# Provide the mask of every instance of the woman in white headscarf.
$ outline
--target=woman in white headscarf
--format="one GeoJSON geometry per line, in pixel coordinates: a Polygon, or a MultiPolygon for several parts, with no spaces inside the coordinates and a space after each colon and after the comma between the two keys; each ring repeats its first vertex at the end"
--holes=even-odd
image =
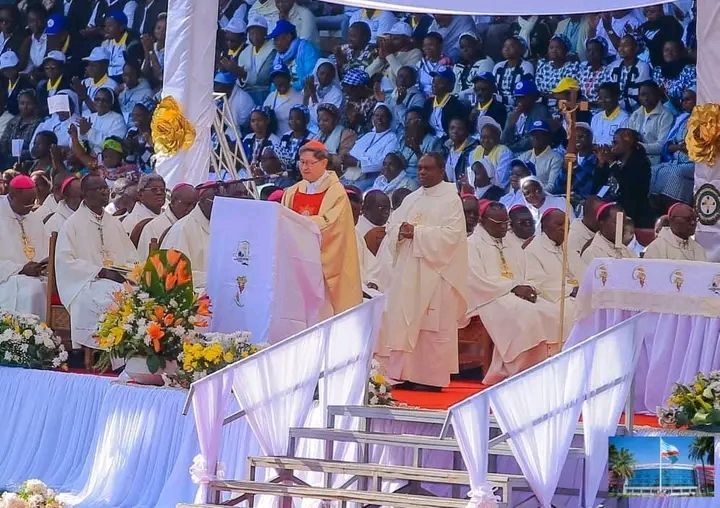
{"type": "Polygon", "coordinates": [[[312,76],[309,76],[306,80],[303,92],[303,103],[310,109],[310,131],[318,131],[317,118],[317,108],[319,104],[329,103],[341,108],[343,101],[343,94],[336,66],[331,60],[324,58],[320,58],[315,65],[312,76]]]}
{"type": "Polygon", "coordinates": [[[573,209],[566,210],[566,201],[564,197],[550,195],[546,193],[540,180],[536,176],[532,175],[523,178],[520,182],[520,188],[524,197],[526,206],[530,211],[535,222],[536,234],[541,234],[541,219],[543,214],[547,209],[554,208],[564,211],[569,214],[569,220],[572,221],[575,217],[573,209]]]}
{"type": "Polygon", "coordinates": [[[78,118],[79,104],[77,95],[74,91],[67,89],[57,91],[57,95],[67,95],[69,100],[69,106],[70,112],[58,112],[54,113],[41,122],[36,129],[30,144],[31,150],[34,145],[35,138],[39,132],[48,131],[54,132],[58,139],[57,146],[70,147],[72,143],[69,133],[70,124],[78,124],[78,118]]]}
{"type": "Polygon", "coordinates": [[[485,199],[493,201],[498,201],[504,194],[504,190],[495,184],[496,168],[493,162],[488,157],[485,157],[472,163],[471,167],[468,168],[466,174],[467,180],[467,184],[473,188],[474,195],[479,199],[485,199]]]}

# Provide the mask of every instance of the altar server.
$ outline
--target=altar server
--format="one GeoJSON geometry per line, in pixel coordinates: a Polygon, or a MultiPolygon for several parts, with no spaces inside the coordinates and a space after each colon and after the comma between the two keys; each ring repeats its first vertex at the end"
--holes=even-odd
{"type": "Polygon", "coordinates": [[[444,182],[444,161],[441,155],[431,153],[423,156],[418,163],[418,177],[421,188],[407,196],[400,207],[392,215],[385,240],[395,262],[386,288],[387,302],[375,354],[390,378],[404,381],[407,388],[422,389],[438,391],[449,384],[451,374],[458,372],[458,339],[457,330],[466,310],[466,287],[468,270],[466,225],[462,204],[454,184],[444,182]]]}
{"type": "Polygon", "coordinates": [[[100,317],[112,302],[112,294],[121,289],[124,277],[112,267],[131,269],[138,261],[137,252],[118,219],[103,210],[109,200],[109,190],[104,177],[91,173],[81,180],[83,202],[75,213],[70,216],[60,230],[57,243],[55,263],[58,292],[63,305],[68,309],[71,317],[71,336],[73,347],[78,348],[82,345],[91,348],[99,348],[94,335],[100,317]]]}
{"type": "Polygon", "coordinates": [[[285,190],[282,201],[283,205],[309,218],[319,226],[322,235],[321,248],[321,261],[325,281],[326,295],[332,310],[328,307],[322,313],[325,318],[353,307],[362,302],[361,280],[356,236],[352,212],[345,188],[340,182],[335,172],[327,171],[329,153],[323,143],[314,140],[305,144],[299,151],[299,167],[303,180],[285,190]]]}
{"type": "Polygon", "coordinates": [[[138,242],[138,253],[141,260],[146,259],[149,253],[149,247],[150,243],[153,238],[160,240],[163,234],[170,229],[171,226],[191,212],[197,204],[198,200],[198,191],[191,185],[186,183],[182,183],[175,186],[171,193],[170,202],[163,213],[158,216],[147,223],[143,229],[138,242]]]}
{"type": "Polygon", "coordinates": [[[469,263],[470,269],[467,320],[478,315],[493,340],[494,348],[491,366],[483,380],[483,384],[494,384],[549,357],[559,344],[559,328],[557,324],[557,315],[551,303],[538,298],[538,290],[528,282],[526,271],[526,260],[524,252],[519,245],[503,241],[508,229],[509,219],[505,207],[497,202],[482,201],[480,205],[480,224],[469,240],[469,263]]]}
{"type": "Polygon", "coordinates": [[[591,242],[583,251],[581,257],[583,268],[583,272],[595,258],[614,258],[618,259],[627,258],[635,258],[638,256],[629,249],[621,242],[619,242],[620,246],[616,246],[616,222],[617,216],[623,209],[615,203],[606,203],[597,208],[596,216],[598,224],[598,230],[595,234],[591,242]]]}
{"type": "Polygon", "coordinates": [[[40,277],[46,266],[48,251],[48,237],[45,232],[42,221],[39,215],[31,213],[36,195],[35,185],[32,179],[24,174],[11,179],[8,195],[0,197],[0,236],[2,243],[0,250],[0,310],[24,314],[35,314],[44,320],[46,300],[46,284],[40,277]]]}
{"type": "Polygon", "coordinates": [[[362,214],[359,218],[356,227],[359,239],[360,268],[363,282],[376,278],[379,269],[377,257],[380,245],[386,234],[386,225],[390,215],[391,207],[390,198],[383,192],[379,190],[371,190],[365,196],[362,206],[362,214]]]}
{"type": "Polygon", "coordinates": [[[54,213],[52,213],[45,223],[45,230],[49,236],[54,232],[59,232],[62,226],[65,222],[79,207],[82,201],[81,182],[76,176],[67,176],[64,180],[61,186],[61,194],[63,199],[60,201],[54,213]]]}
{"type": "Polygon", "coordinates": [[[669,226],[661,229],[656,239],[649,244],[644,254],[645,259],[664,259],[698,261],[707,261],[706,253],[703,247],[692,238],[695,233],[697,218],[695,210],[687,204],[677,202],[668,209],[669,226]]]}
{"type": "Polygon", "coordinates": [[[144,174],[140,178],[137,188],[138,196],[138,201],[135,205],[132,210],[122,221],[123,227],[128,235],[132,233],[136,225],[146,219],[153,219],[159,216],[162,212],[166,197],[165,191],[166,187],[164,179],[159,174],[144,174]]]}

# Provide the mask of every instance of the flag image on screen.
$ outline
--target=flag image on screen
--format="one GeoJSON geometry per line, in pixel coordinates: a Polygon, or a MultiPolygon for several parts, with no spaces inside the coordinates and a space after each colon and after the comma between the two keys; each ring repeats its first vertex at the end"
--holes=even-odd
{"type": "Polygon", "coordinates": [[[668,460],[672,464],[676,463],[679,459],[679,450],[674,446],[665,442],[663,439],[660,439],[661,457],[668,460]]]}

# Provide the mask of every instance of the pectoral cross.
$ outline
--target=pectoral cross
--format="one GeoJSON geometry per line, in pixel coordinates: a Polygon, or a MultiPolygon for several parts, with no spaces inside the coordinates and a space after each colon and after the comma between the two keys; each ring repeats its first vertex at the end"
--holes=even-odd
{"type": "Polygon", "coordinates": [[[502,243],[501,242],[496,244],[497,249],[498,248],[501,264],[501,269],[500,274],[502,278],[512,279],[514,275],[504,255],[502,243]]]}
{"type": "Polygon", "coordinates": [[[30,239],[26,233],[24,226],[24,218],[17,218],[18,224],[20,228],[21,232],[21,238],[23,245],[23,252],[25,256],[28,261],[32,261],[35,257],[36,251],[34,247],[31,243],[30,239]]]}

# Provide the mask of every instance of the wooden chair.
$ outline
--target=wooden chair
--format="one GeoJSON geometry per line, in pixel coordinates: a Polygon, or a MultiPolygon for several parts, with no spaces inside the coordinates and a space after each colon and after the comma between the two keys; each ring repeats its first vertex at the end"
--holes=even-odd
{"type": "Polygon", "coordinates": [[[160,246],[159,240],[156,238],[151,238],[151,240],[149,246],[149,253],[152,253],[158,251],[160,246]]]}
{"type": "Polygon", "coordinates": [[[492,360],[493,350],[493,343],[490,336],[479,317],[474,316],[466,327],[458,330],[458,338],[459,368],[460,372],[472,369],[480,368],[484,377],[487,373],[492,360]]]}
{"type": "Polygon", "coordinates": [[[162,244],[168,232],[172,226],[171,226],[163,232],[160,236],[158,240],[158,246],[160,247],[162,244]]]}
{"type": "Polygon", "coordinates": [[[70,322],[70,315],[60,301],[58,294],[56,278],[55,265],[56,246],[58,234],[57,232],[52,232],[49,243],[49,252],[47,270],[46,323],[62,340],[63,344],[68,351],[72,349],[70,338],[71,329],[70,322]]]}
{"type": "Polygon", "coordinates": [[[137,249],[139,242],[142,232],[144,228],[153,218],[148,218],[144,219],[137,224],[136,225],[130,235],[130,238],[137,249]]]}

